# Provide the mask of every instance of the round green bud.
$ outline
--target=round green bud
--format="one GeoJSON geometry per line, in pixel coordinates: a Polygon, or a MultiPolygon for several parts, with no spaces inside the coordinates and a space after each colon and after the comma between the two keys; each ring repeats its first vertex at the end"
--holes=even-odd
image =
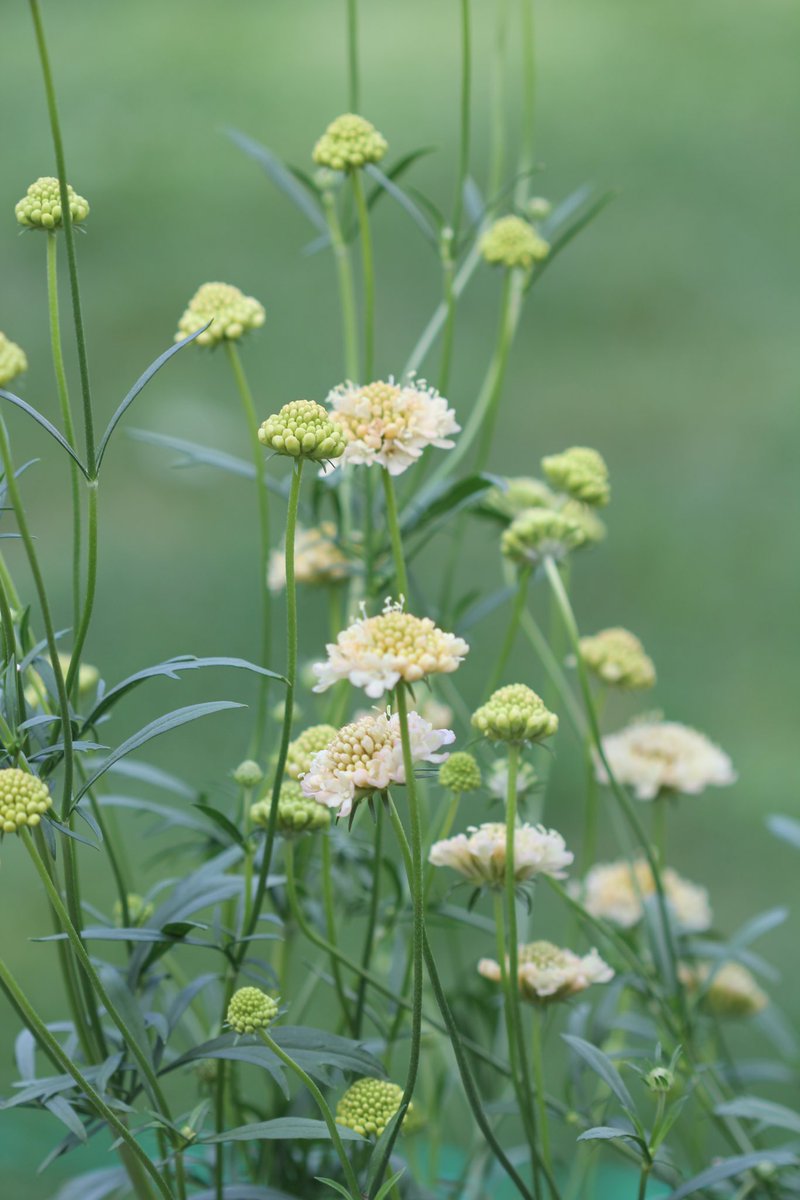
{"type": "Polygon", "coordinates": [[[258,987],[246,986],[237,990],[233,995],[227,1008],[227,1023],[238,1034],[252,1033],[268,1027],[278,1014],[278,1004],[258,987]]]}
{"type": "MultiPolygon", "coordinates": [[[[126,896],[129,922],[129,927],[138,927],[145,926],[154,912],[154,905],[136,893],[130,893],[126,896]]],[[[121,929],[125,924],[125,916],[121,900],[114,902],[112,913],[115,926],[121,929]]]]}
{"type": "Polygon", "coordinates": [[[482,779],[480,767],[476,759],[470,753],[458,751],[451,754],[438,770],[438,781],[444,788],[452,792],[461,794],[478,790],[481,786],[482,779]]]}
{"type": "Polygon", "coordinates": [[[650,1091],[658,1093],[665,1093],[671,1091],[675,1082],[674,1074],[669,1068],[662,1066],[656,1066],[647,1075],[645,1080],[646,1084],[650,1091]]]}
{"type": "MultiPolygon", "coordinates": [[[[41,177],[28,187],[26,195],[16,204],[15,211],[17,221],[25,227],[43,229],[49,231],[62,227],[63,221],[59,180],[53,177],[41,177]]],[[[89,205],[84,198],[76,194],[71,185],[66,186],[70,212],[73,225],[82,222],[89,214],[89,205]]]]}
{"type": "Polygon", "coordinates": [[[315,164],[338,172],[351,171],[372,163],[379,163],[388,149],[388,143],[369,121],[357,114],[347,113],[335,118],[315,145],[312,157],[315,164]]]}
{"type": "MultiPolygon", "coordinates": [[[[288,780],[282,785],[279,797],[277,813],[276,828],[282,836],[288,838],[329,828],[331,819],[330,810],[324,805],[304,794],[299,783],[293,780],[288,780]]],[[[251,806],[250,817],[252,823],[267,828],[271,803],[271,798],[266,798],[251,806]]]]}
{"type": "Polygon", "coordinates": [[[28,365],[27,358],[23,350],[15,343],[6,337],[4,333],[0,332],[0,386],[4,387],[18,376],[27,370],[28,365]]]}
{"type": "Polygon", "coordinates": [[[517,216],[509,215],[498,220],[484,233],[480,241],[480,250],[487,263],[508,269],[519,268],[530,270],[535,263],[546,258],[550,249],[549,245],[528,222],[517,216]]]}
{"type": "MultiPolygon", "coordinates": [[[[309,727],[290,743],[287,752],[285,771],[290,778],[296,780],[302,777],[309,769],[311,761],[315,754],[324,749],[338,735],[338,729],[332,725],[320,724],[309,727]]],[[[313,683],[317,683],[316,676],[313,676],[313,683]]]]}
{"type": "Polygon", "coordinates": [[[547,556],[557,560],[563,558],[572,550],[584,544],[585,538],[582,528],[575,518],[564,513],[544,508],[533,508],[522,511],[503,533],[501,539],[501,551],[509,559],[520,564],[537,565],[547,556]]]}
{"type": "Polygon", "coordinates": [[[174,341],[178,342],[205,326],[209,326],[195,338],[195,344],[204,347],[214,347],[225,341],[238,341],[247,333],[260,327],[265,323],[266,315],[263,305],[254,297],[245,295],[238,287],[220,282],[210,282],[202,285],[193,296],[179,321],[174,341]]]}
{"type": "Polygon", "coordinates": [[[542,461],[542,468],[551,485],[568,494],[574,499],[593,506],[601,507],[608,504],[610,497],[610,485],[607,465],[598,451],[587,447],[572,447],[562,453],[545,457],[542,461]]]}
{"type": "MultiPolygon", "coordinates": [[[[398,1110],[403,1096],[403,1089],[392,1082],[366,1077],[355,1081],[339,1100],[336,1111],[336,1123],[353,1130],[363,1136],[379,1138],[388,1123],[398,1110]]],[[[408,1109],[402,1122],[405,1126],[413,1110],[413,1103],[408,1109]]]]}
{"type": "Polygon", "coordinates": [[[548,217],[552,210],[552,203],[544,197],[533,197],[528,201],[527,206],[528,215],[532,221],[542,220],[548,217]]]}
{"type": "Polygon", "coordinates": [[[27,771],[16,768],[7,768],[0,771],[0,834],[8,834],[16,832],[25,826],[34,827],[40,824],[41,817],[51,806],[52,802],[48,788],[40,779],[27,771]]]}
{"type": "Polygon", "coordinates": [[[548,710],[541,698],[530,688],[522,684],[515,684],[501,688],[494,692],[487,702],[472,715],[472,726],[490,740],[519,744],[529,741],[540,741],[554,734],[558,728],[558,717],[548,710]]]}
{"type": "Polygon", "coordinates": [[[297,400],[284,405],[278,413],[271,416],[260,426],[258,433],[259,440],[274,452],[294,458],[304,457],[317,461],[339,458],[344,452],[347,437],[341,427],[333,422],[327,410],[315,402],[306,400],[297,400]]]}
{"type": "Polygon", "coordinates": [[[243,760],[233,773],[233,778],[237,785],[245,789],[251,789],[257,787],[259,783],[263,780],[264,774],[259,764],[253,760],[243,760]]]}
{"type": "Polygon", "coordinates": [[[559,511],[565,516],[575,522],[579,529],[581,539],[577,548],[581,548],[596,544],[604,540],[607,533],[606,527],[594,508],[578,500],[569,499],[561,505],[559,511]]]}
{"type": "Polygon", "coordinates": [[[609,628],[593,636],[580,638],[580,655],[587,666],[604,684],[632,690],[644,690],[652,687],[656,679],[655,667],[639,639],[624,628],[609,628]]]}
{"type": "Polygon", "coordinates": [[[186,1143],[189,1143],[196,1139],[197,1134],[191,1125],[186,1124],[181,1127],[180,1132],[182,1137],[186,1143]]]}

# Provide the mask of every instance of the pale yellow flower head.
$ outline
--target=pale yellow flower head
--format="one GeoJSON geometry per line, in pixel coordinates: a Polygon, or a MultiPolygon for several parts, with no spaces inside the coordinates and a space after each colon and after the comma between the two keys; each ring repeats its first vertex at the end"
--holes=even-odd
{"type": "Polygon", "coordinates": [[[17,832],[25,826],[34,827],[40,824],[41,816],[51,807],[52,802],[49,791],[44,782],[29,772],[18,768],[5,768],[0,771],[0,834],[8,834],[17,832]]]}
{"type": "Polygon", "coordinates": [[[647,655],[639,638],[624,628],[615,627],[600,631],[596,635],[580,638],[580,654],[588,668],[605,684],[631,690],[644,690],[652,687],[656,680],[655,668],[651,658],[647,655]]]}
{"type": "Polygon", "coordinates": [[[27,370],[28,364],[27,358],[23,350],[0,331],[0,387],[4,387],[18,376],[27,370]]]}
{"type": "Polygon", "coordinates": [[[548,557],[558,560],[563,558],[572,550],[582,545],[586,537],[578,521],[565,513],[541,507],[535,507],[521,512],[503,533],[501,539],[501,549],[503,554],[512,561],[525,565],[536,566],[548,557]]]}
{"type": "MultiPolygon", "coordinates": [[[[580,956],[567,949],[562,949],[547,941],[540,941],[518,946],[518,985],[521,998],[531,1003],[543,1005],[568,999],[594,984],[609,982],[614,976],[614,972],[593,948],[587,955],[580,956]]],[[[481,959],[478,965],[479,973],[494,982],[501,982],[502,976],[500,964],[490,959],[481,959]]]]}
{"type": "MultiPolygon", "coordinates": [[[[624,861],[594,865],[587,874],[579,893],[584,909],[594,917],[608,920],[624,928],[631,928],[639,922],[644,914],[643,902],[655,894],[655,883],[650,865],[643,859],[637,859],[632,866],[624,861]]],[[[684,880],[671,867],[661,871],[666,899],[679,926],[689,932],[700,932],[708,929],[713,921],[706,889],[684,880]]]]}
{"type": "Polygon", "coordinates": [[[331,406],[333,420],[342,427],[347,439],[343,462],[369,466],[376,464],[384,467],[393,475],[399,475],[420,458],[426,447],[450,448],[454,444],[450,436],[460,430],[453,410],[439,393],[422,380],[413,380],[403,385],[397,384],[391,377],[386,381],[376,381],[364,386],[348,383],[341,385],[329,394],[326,402],[331,406]]]}
{"type": "Polygon", "coordinates": [[[338,171],[353,171],[371,163],[377,163],[382,160],[388,148],[388,144],[372,123],[357,114],[345,113],[331,122],[314,147],[312,158],[316,165],[338,171]]]}
{"type": "MultiPolygon", "coordinates": [[[[363,1136],[374,1138],[380,1137],[391,1119],[399,1109],[403,1095],[403,1088],[389,1081],[366,1077],[355,1081],[340,1098],[336,1111],[336,1123],[363,1136]]],[[[413,1105],[409,1105],[403,1120],[404,1126],[412,1115],[413,1105]]]]}
{"type": "Polygon", "coordinates": [[[535,263],[546,258],[550,250],[550,246],[526,220],[514,215],[509,215],[497,220],[483,235],[480,242],[480,250],[487,263],[508,269],[519,268],[530,270],[535,263]]]}
{"type": "Polygon", "coordinates": [[[432,674],[455,672],[470,649],[464,640],[438,628],[430,618],[420,618],[404,611],[402,605],[387,600],[383,612],[375,617],[363,616],[339,634],[336,643],[327,645],[327,662],[315,664],[313,669],[318,679],[313,691],[322,692],[342,679],[348,679],[354,686],[363,688],[368,696],[378,699],[385,691],[390,691],[402,680],[413,684],[432,674]]]}
{"type": "Polygon", "coordinates": [[[472,716],[472,726],[490,740],[518,744],[540,741],[554,734],[558,728],[558,717],[549,711],[542,700],[532,689],[522,684],[513,684],[498,689],[472,716]]]}
{"type": "Polygon", "coordinates": [[[317,724],[306,729],[296,738],[288,744],[285,772],[292,779],[297,780],[308,771],[313,757],[320,751],[326,748],[339,732],[335,726],[324,724],[317,724]]]}
{"type": "Polygon", "coordinates": [[[346,438],[341,429],[332,422],[326,409],[314,401],[298,400],[288,403],[262,423],[258,431],[258,437],[261,443],[276,453],[294,458],[307,458],[317,461],[325,461],[340,457],[344,453],[346,438]]]}
{"type": "Polygon", "coordinates": [[[740,963],[730,961],[717,968],[708,963],[701,963],[694,966],[682,965],[679,972],[682,981],[689,991],[706,989],[701,1002],[714,1016],[725,1019],[745,1018],[756,1015],[769,1005],[769,997],[758,984],[752,973],[740,963]]]}
{"type": "MultiPolygon", "coordinates": [[[[653,800],[662,793],[700,794],[709,786],[725,786],[735,783],[737,776],[729,756],[701,733],[677,722],[647,720],[632,723],[622,730],[603,739],[603,748],[610,767],[617,781],[630,787],[639,800],[653,800]]],[[[607,774],[602,763],[596,762],[597,776],[601,782],[607,782],[607,774]]]]}
{"type": "MultiPolygon", "coordinates": [[[[468,832],[436,843],[431,848],[428,859],[433,866],[451,867],[477,886],[504,887],[506,864],[506,825],[502,823],[487,823],[477,827],[471,827],[468,832]]],[[[565,869],[573,862],[574,856],[566,847],[561,834],[543,827],[521,824],[514,831],[514,870],[517,883],[524,883],[541,874],[560,879],[565,876],[565,869]]]]}
{"type": "Polygon", "coordinates": [[[278,1004],[259,988],[252,986],[239,988],[232,996],[227,1011],[227,1023],[237,1034],[253,1033],[265,1028],[278,1016],[278,1004]]]}
{"type": "Polygon", "coordinates": [[[560,491],[565,492],[574,499],[586,504],[600,507],[608,504],[610,497],[610,488],[607,464],[598,451],[585,447],[572,447],[562,453],[542,458],[542,468],[549,483],[560,491]]]}
{"type": "MultiPolygon", "coordinates": [[[[299,526],[296,530],[294,554],[295,578],[298,584],[321,586],[339,582],[346,578],[349,572],[349,563],[335,541],[336,527],[333,522],[326,521],[309,530],[299,526]]],[[[281,591],[286,583],[284,550],[273,549],[270,555],[268,573],[268,585],[271,591],[281,591]]]]}
{"type": "Polygon", "coordinates": [[[175,342],[180,341],[211,322],[208,328],[195,338],[195,345],[212,348],[224,341],[238,341],[247,333],[264,325],[266,314],[263,306],[255,297],[248,296],[235,286],[219,282],[211,282],[202,285],[191,299],[179,322],[175,342]]]}
{"type": "MultiPolygon", "coordinates": [[[[63,222],[59,180],[53,177],[41,177],[29,186],[25,196],[16,204],[15,212],[18,223],[28,228],[42,229],[48,231],[60,228],[63,222]]],[[[68,183],[66,188],[70,213],[73,224],[80,224],[89,214],[89,206],[87,201],[76,193],[68,183]]]]}

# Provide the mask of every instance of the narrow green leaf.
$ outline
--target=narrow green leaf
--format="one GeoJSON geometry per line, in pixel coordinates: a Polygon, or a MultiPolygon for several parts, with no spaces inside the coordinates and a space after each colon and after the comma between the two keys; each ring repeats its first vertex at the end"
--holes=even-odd
{"type": "Polygon", "coordinates": [[[578,1136],[577,1141],[610,1140],[625,1138],[630,1139],[641,1144],[640,1140],[634,1131],[610,1126],[597,1126],[583,1132],[578,1136]]]}
{"type": "MultiPolygon", "coordinates": [[[[236,1127],[221,1134],[198,1138],[197,1141],[206,1144],[214,1144],[236,1141],[314,1139],[330,1139],[330,1134],[324,1121],[314,1119],[294,1117],[285,1117],[236,1127]]],[[[338,1131],[343,1140],[364,1140],[362,1136],[347,1128],[339,1126],[338,1131]]]]}
{"type": "Polygon", "coordinates": [[[715,1110],[718,1114],[759,1121],[765,1126],[781,1128],[800,1134],[800,1113],[777,1103],[754,1097],[741,1097],[718,1105],[715,1110]]]}
{"type": "Polygon", "coordinates": [[[774,835],[800,850],[800,821],[783,815],[771,815],[767,820],[767,826],[774,835]]]}
{"type": "Polygon", "coordinates": [[[245,846],[245,840],[241,832],[233,822],[221,812],[209,805],[199,803],[195,803],[194,807],[204,814],[226,834],[228,839],[234,844],[241,846],[245,846]]]}
{"type": "Polygon", "coordinates": [[[45,1108],[63,1124],[83,1143],[88,1142],[88,1135],[83,1123],[68,1101],[62,1096],[57,1096],[45,1102],[45,1108]]]}
{"type": "Polygon", "coordinates": [[[430,244],[438,248],[439,237],[436,230],[420,207],[406,194],[400,186],[386,175],[374,164],[368,164],[364,170],[383,190],[399,204],[421,231],[430,244]]]}
{"type": "Polygon", "coordinates": [[[75,451],[56,427],[34,407],[14,394],[4,389],[0,389],[0,397],[8,401],[28,414],[44,429],[48,432],[77,465],[86,479],[89,478],[88,471],[75,451]]]}
{"type": "Polygon", "coordinates": [[[321,233],[327,233],[327,223],[319,207],[309,196],[304,188],[297,181],[291,170],[268,148],[247,135],[231,127],[227,127],[223,130],[227,137],[250,157],[259,164],[272,181],[291,201],[294,205],[317,229],[321,233]]]}
{"type": "Polygon", "coordinates": [[[632,1098],[619,1073],[609,1058],[599,1049],[583,1039],[574,1035],[562,1034],[562,1038],[578,1056],[584,1060],[587,1064],[608,1086],[623,1106],[632,1112],[636,1110],[632,1098]]]}
{"type": "Polygon", "coordinates": [[[773,1166],[795,1165],[800,1161],[795,1153],[785,1150],[767,1150],[724,1159],[692,1178],[668,1196],[665,1200],[681,1200],[715,1184],[742,1174],[748,1170],[762,1166],[767,1163],[773,1166]]]}
{"type": "Polygon", "coordinates": [[[420,495],[405,506],[400,519],[402,531],[405,535],[418,531],[436,519],[461,508],[467,503],[476,501],[478,497],[497,485],[499,481],[496,477],[486,474],[476,474],[454,482],[446,481],[422,490],[420,495]]]}

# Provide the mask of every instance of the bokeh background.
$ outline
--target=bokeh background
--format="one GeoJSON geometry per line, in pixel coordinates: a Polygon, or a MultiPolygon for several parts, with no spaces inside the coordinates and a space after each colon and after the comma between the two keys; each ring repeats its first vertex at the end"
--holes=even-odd
{"type": "MultiPolygon", "coordinates": [[[[578,442],[600,447],[610,464],[614,489],[607,544],[581,561],[575,572],[576,607],[585,631],[621,622],[640,634],[660,669],[655,706],[704,730],[731,753],[741,776],[737,787],[683,803],[673,828],[673,859],[682,873],[709,886],[719,926],[729,932],[754,911],[797,900],[797,858],[764,829],[769,812],[797,812],[798,377],[800,173],[794,152],[800,104],[796,54],[800,13],[788,0],[763,0],[757,7],[705,0],[679,5],[642,5],[631,0],[544,0],[538,7],[537,192],[556,201],[586,181],[618,190],[616,201],[559,259],[530,299],[513,355],[492,468],[504,474],[533,473],[541,455],[578,442]]],[[[93,205],[79,250],[95,402],[105,419],[146,364],[168,345],[187,299],[205,279],[229,280],[265,302],[268,324],[245,348],[246,365],[263,415],[293,397],[321,398],[342,376],[334,273],[329,256],[302,254],[312,229],[221,131],[233,125],[304,167],[319,131],[347,105],[343,5],[329,0],[190,0],[111,5],[99,0],[44,4],[72,183],[93,205]]],[[[173,653],[256,656],[255,533],[248,484],[206,469],[172,470],[170,454],[122,435],[110,449],[101,492],[102,551],[98,608],[87,652],[109,681],[173,653]]],[[[398,154],[423,145],[437,148],[414,169],[413,183],[449,206],[456,147],[459,49],[456,0],[362,0],[363,108],[398,154]]],[[[18,234],[12,207],[31,180],[54,166],[27,4],[3,5],[0,327],[27,350],[31,365],[21,393],[51,416],[57,412],[48,348],[43,241],[18,234]]],[[[240,410],[223,358],[189,350],[168,366],[141,396],[126,423],[248,454],[240,410]]],[[[379,372],[398,371],[438,300],[438,264],[401,210],[385,199],[376,213],[379,372]]],[[[40,456],[23,489],[62,627],[70,621],[67,469],[23,415],[7,414],[19,459],[40,456]]],[[[49,978],[52,950],[21,937],[45,931],[46,911],[16,846],[6,840],[0,851],[2,906],[21,913],[20,930],[3,921],[3,949],[50,1017],[58,1012],[49,978]]],[[[243,754],[247,716],[227,714],[155,743],[149,758],[215,790],[243,754]]],[[[451,399],[462,414],[473,402],[494,335],[500,279],[486,268],[478,272],[461,312],[451,399]]],[[[253,699],[246,677],[211,673],[142,690],[114,720],[119,739],[157,713],[200,698],[253,699]]],[[[486,179],[491,2],[475,3],[474,174],[486,179]]],[[[785,973],[781,999],[797,1012],[796,924],[773,933],[762,949],[785,973]]],[[[496,579],[500,558],[490,526],[478,525],[464,545],[464,576],[496,579]]],[[[463,685],[477,697],[503,626],[501,617],[480,627],[463,685]]],[[[557,760],[552,804],[566,833],[579,823],[574,768],[557,760]]],[[[324,608],[314,600],[305,609],[308,656],[327,636],[324,608]]],[[[0,1078],[9,1079],[11,1028],[4,1018],[0,1078]]],[[[26,1196],[49,1195],[53,1184],[25,1179],[26,1196]]],[[[24,582],[21,552],[5,542],[9,562],[24,582]]],[[[108,900],[103,875],[90,883],[91,899],[108,900]]]]}

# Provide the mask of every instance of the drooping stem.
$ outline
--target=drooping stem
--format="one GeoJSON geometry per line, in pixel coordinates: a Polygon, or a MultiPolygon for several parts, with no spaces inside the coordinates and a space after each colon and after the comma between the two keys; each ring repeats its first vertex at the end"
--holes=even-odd
{"type": "Polygon", "coordinates": [[[386,506],[386,514],[392,550],[396,585],[398,598],[403,598],[407,604],[409,600],[409,589],[396,496],[393,480],[387,468],[381,468],[382,479],[386,506]]]}
{"type": "MultiPolygon", "coordinates": [[[[373,864],[368,917],[363,946],[361,962],[365,972],[369,970],[372,958],[380,901],[380,888],[382,867],[384,806],[380,802],[377,807],[374,845],[373,846],[373,864]]],[[[354,1038],[358,1039],[361,1035],[367,991],[367,977],[363,973],[358,983],[356,1006],[354,1038]]]]}
{"type": "Polygon", "coordinates": [[[517,589],[510,619],[507,626],[504,641],[487,689],[487,694],[494,692],[499,685],[515,641],[526,601],[531,569],[526,566],[519,571],[517,589]]]}
{"type": "MultiPolygon", "coordinates": [[[[271,649],[271,594],[267,582],[270,548],[270,526],[269,493],[265,477],[263,448],[258,437],[259,425],[255,405],[238,349],[234,341],[226,340],[225,345],[234,379],[244,409],[255,472],[259,527],[259,589],[261,613],[261,665],[269,668],[271,649]]],[[[263,675],[259,680],[254,734],[252,744],[255,757],[259,757],[263,751],[266,732],[266,718],[269,683],[269,677],[263,675]]]]}
{"type": "Polygon", "coordinates": [[[351,176],[360,236],[362,271],[363,299],[363,365],[362,382],[366,384],[371,380],[373,371],[374,349],[375,293],[373,253],[368,209],[360,170],[354,170],[351,176]]]}

